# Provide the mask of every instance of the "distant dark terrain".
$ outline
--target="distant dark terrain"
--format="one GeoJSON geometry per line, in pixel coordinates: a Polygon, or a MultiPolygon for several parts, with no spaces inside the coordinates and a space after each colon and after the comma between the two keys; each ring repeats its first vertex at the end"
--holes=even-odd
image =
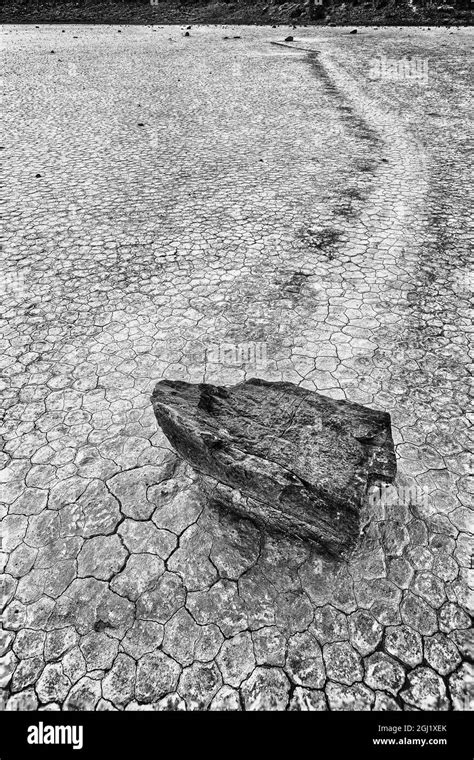
{"type": "Polygon", "coordinates": [[[466,25],[472,23],[471,0],[453,0],[452,4],[427,0],[373,0],[369,2],[328,0],[322,6],[315,3],[312,11],[310,2],[277,2],[266,0],[255,2],[240,1],[228,2],[221,0],[210,2],[203,0],[180,2],[176,0],[160,0],[154,4],[149,0],[7,0],[0,12],[0,21],[4,23],[168,24],[192,23],[245,24],[290,24],[299,25],[310,24],[365,25],[466,25]]]}

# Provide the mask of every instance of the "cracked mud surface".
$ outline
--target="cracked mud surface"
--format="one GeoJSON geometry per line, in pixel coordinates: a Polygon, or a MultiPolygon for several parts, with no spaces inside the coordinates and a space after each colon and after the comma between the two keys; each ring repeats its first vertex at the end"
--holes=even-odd
{"type": "Polygon", "coordinates": [[[2,268],[7,283],[2,302],[3,447],[1,457],[3,624],[0,653],[4,709],[471,710],[472,658],[469,575],[472,550],[468,397],[470,312],[468,168],[466,164],[468,31],[384,30],[350,37],[339,29],[304,30],[290,48],[269,44],[281,40],[279,30],[238,28],[239,40],[222,40],[235,30],[199,28],[184,40],[181,29],[56,27],[9,27],[5,36],[9,57],[6,80],[10,189],[2,268]],[[161,377],[231,385],[253,376],[285,381],[391,413],[398,464],[397,481],[374,503],[357,551],[347,563],[322,560],[304,543],[260,532],[253,524],[206,505],[191,469],[177,459],[156,424],[149,397],[161,377]],[[418,55],[430,60],[429,83],[371,81],[367,75],[374,47],[389,56],[418,55]],[[219,365],[210,345],[266,343],[267,363],[264,367],[219,365]]]}

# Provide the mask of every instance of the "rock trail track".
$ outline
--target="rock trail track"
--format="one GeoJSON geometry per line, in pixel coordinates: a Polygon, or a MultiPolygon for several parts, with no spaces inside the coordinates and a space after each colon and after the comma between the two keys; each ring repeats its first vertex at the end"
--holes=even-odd
{"type": "Polygon", "coordinates": [[[244,27],[237,31],[200,27],[185,39],[179,27],[78,27],[9,27],[6,31],[7,160],[10,174],[2,263],[5,290],[0,309],[4,419],[1,459],[3,626],[0,643],[4,709],[472,710],[472,635],[470,609],[472,539],[468,384],[470,367],[469,178],[465,161],[469,30],[366,30],[355,39],[342,29],[302,30],[290,46],[279,46],[279,30],[244,27]],[[359,549],[344,563],[321,558],[304,543],[260,532],[254,525],[205,504],[191,469],[178,460],[156,425],[149,397],[161,377],[232,385],[253,376],[292,382],[334,397],[365,404],[391,413],[398,464],[397,480],[366,510],[359,549]],[[375,49],[393,57],[415,54],[431,60],[428,83],[372,81],[367,74],[375,49]],[[229,364],[215,346],[265,344],[266,363],[229,364]]]}

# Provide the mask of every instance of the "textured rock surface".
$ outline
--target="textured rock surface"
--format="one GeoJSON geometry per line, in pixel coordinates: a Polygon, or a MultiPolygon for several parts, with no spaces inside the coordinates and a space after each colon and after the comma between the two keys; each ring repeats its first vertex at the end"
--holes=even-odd
{"type": "Polygon", "coordinates": [[[320,51],[317,62],[305,53],[267,44],[282,31],[247,27],[231,54],[220,29],[199,27],[185,41],[178,28],[67,26],[5,28],[5,115],[9,137],[4,149],[12,191],[6,198],[0,308],[2,391],[0,486],[2,623],[0,646],[0,707],[54,711],[71,704],[91,706],[102,691],[94,710],[271,709],[394,710],[445,707],[470,710],[473,642],[469,604],[470,532],[466,520],[472,500],[468,478],[472,463],[467,420],[471,322],[469,272],[470,177],[465,155],[471,39],[466,30],[370,29],[352,37],[339,28],[297,29],[296,43],[320,51]],[[350,561],[324,559],[305,542],[258,530],[252,523],[204,504],[192,469],[179,463],[157,425],[149,399],[159,377],[230,386],[257,375],[267,380],[290,382],[334,398],[390,411],[398,475],[371,508],[373,518],[350,561]],[[429,82],[369,80],[374,49],[394,60],[402,56],[429,59],[429,82]],[[204,352],[210,346],[247,341],[267,344],[267,365],[218,363],[204,352]],[[385,690],[393,681],[381,652],[402,665],[407,678],[396,696],[385,690]],[[113,551],[99,577],[78,576],[78,566],[94,573],[104,545],[113,551]],[[347,668],[353,661],[358,680],[348,685],[347,668]],[[245,651],[240,674],[236,668],[235,651],[245,651]],[[196,527],[203,549],[194,557],[196,527]],[[293,677],[322,686],[295,685],[293,677]]]}
{"type": "Polygon", "coordinates": [[[314,541],[332,554],[341,555],[355,544],[360,530],[360,511],[369,486],[376,481],[394,481],[396,465],[390,426],[390,415],[358,405],[332,399],[289,383],[274,383],[252,378],[245,383],[228,387],[163,380],[156,385],[152,397],[153,406],[158,423],[176,451],[200,473],[209,477],[206,484],[214,500],[256,520],[267,528],[314,541]]]}

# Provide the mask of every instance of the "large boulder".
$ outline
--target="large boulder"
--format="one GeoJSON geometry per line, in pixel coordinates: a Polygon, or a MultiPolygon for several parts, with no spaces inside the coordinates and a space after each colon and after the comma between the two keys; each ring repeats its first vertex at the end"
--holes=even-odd
{"type": "Polygon", "coordinates": [[[155,386],[152,401],[157,421],[174,448],[201,475],[206,490],[214,501],[258,522],[263,526],[313,541],[332,555],[345,555],[355,544],[360,528],[360,513],[368,487],[377,481],[392,481],[397,473],[389,414],[344,401],[334,400],[291,384],[252,379],[244,383],[228,387],[163,380],[155,386]]]}

